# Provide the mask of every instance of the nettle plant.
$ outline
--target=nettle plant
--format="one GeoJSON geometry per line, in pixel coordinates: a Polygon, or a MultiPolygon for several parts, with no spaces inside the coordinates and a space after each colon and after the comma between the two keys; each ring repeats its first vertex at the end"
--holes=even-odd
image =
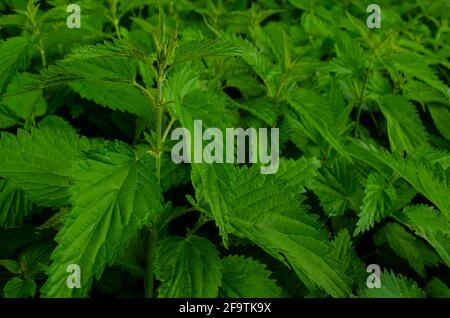
{"type": "Polygon", "coordinates": [[[80,297],[105,295],[128,297],[449,297],[450,272],[450,111],[449,76],[450,36],[447,1],[377,1],[382,11],[380,29],[367,28],[367,1],[242,0],[172,1],[136,0],[74,1],[81,9],[80,28],[68,28],[67,9],[72,0],[7,0],[0,3],[0,225],[0,295],[7,297],[80,297]],[[261,174],[261,164],[173,163],[171,133],[179,127],[194,131],[194,122],[201,120],[204,127],[224,130],[229,127],[280,128],[280,163],[275,174],[261,174]],[[379,286],[368,282],[370,263],[382,269],[379,286]]]}

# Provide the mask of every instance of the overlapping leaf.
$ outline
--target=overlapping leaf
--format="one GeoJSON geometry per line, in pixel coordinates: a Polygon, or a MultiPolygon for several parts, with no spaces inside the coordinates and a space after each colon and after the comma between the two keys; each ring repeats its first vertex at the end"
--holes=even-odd
{"type": "Polygon", "coordinates": [[[240,256],[228,256],[222,260],[223,267],[222,271],[223,277],[222,276],[221,296],[228,298],[272,298],[279,297],[283,294],[281,289],[274,280],[270,278],[271,272],[266,269],[266,266],[253,259],[240,256]]]}
{"type": "Polygon", "coordinates": [[[176,237],[168,237],[160,243],[157,254],[156,269],[156,276],[161,281],[161,285],[159,289],[159,297],[185,298],[212,297],[217,297],[222,276],[221,272],[222,264],[215,246],[207,239],[195,235],[191,235],[186,238],[176,237]]]}
{"type": "Polygon", "coordinates": [[[295,175],[287,173],[279,177],[261,175],[257,166],[250,169],[245,168],[241,169],[228,165],[195,165],[193,177],[197,198],[200,202],[204,201],[208,204],[226,242],[226,234],[230,232],[240,236],[244,236],[260,246],[268,253],[291,266],[306,283],[311,286],[316,284],[335,297],[349,295],[350,291],[346,275],[342,271],[342,264],[330,254],[331,246],[327,232],[315,218],[306,213],[295,193],[286,190],[285,184],[290,184],[286,189],[292,190],[292,182],[295,182],[295,175]]]}
{"type": "Polygon", "coordinates": [[[30,133],[19,129],[17,136],[7,133],[2,134],[0,142],[0,175],[8,179],[28,196],[31,200],[39,205],[47,207],[59,207],[68,204],[70,195],[68,190],[71,180],[70,170],[77,159],[81,157],[82,152],[90,148],[88,140],[80,137],[74,132],[69,130],[49,128],[34,128],[30,133]]]}
{"type": "Polygon", "coordinates": [[[144,152],[138,152],[123,144],[114,144],[106,146],[102,153],[92,154],[89,159],[79,162],[75,171],[75,185],[72,190],[73,196],[72,200],[73,208],[71,212],[65,220],[63,229],[58,233],[56,240],[59,244],[52,256],[53,263],[50,267],[48,280],[42,289],[42,294],[46,297],[82,297],[87,295],[94,277],[99,279],[106,265],[111,265],[117,257],[121,255],[127,243],[139,229],[153,220],[162,209],[161,203],[162,199],[160,190],[156,180],[153,157],[144,152]],[[81,281],[82,289],[71,289],[66,287],[66,267],[70,264],[78,264],[82,270],[81,281]]]}

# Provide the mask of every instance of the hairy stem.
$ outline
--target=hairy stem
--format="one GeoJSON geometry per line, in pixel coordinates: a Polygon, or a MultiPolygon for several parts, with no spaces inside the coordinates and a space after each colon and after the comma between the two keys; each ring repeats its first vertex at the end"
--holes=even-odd
{"type": "Polygon", "coordinates": [[[145,285],[145,298],[152,298],[154,289],[154,261],[156,254],[155,254],[158,237],[158,231],[151,229],[149,229],[148,233],[148,237],[147,260],[146,268],[145,285]]]}
{"type": "Polygon", "coordinates": [[[158,181],[160,183],[161,171],[161,158],[163,149],[162,148],[163,138],[162,133],[163,111],[163,106],[164,102],[163,97],[163,92],[162,88],[163,84],[163,78],[160,72],[159,77],[157,84],[157,103],[156,126],[156,144],[157,148],[156,154],[157,152],[156,163],[156,170],[158,181]]]}
{"type": "MultiPolygon", "coordinates": [[[[157,84],[157,89],[156,106],[157,110],[156,119],[156,168],[156,173],[158,184],[160,184],[161,172],[161,157],[163,152],[162,141],[162,130],[164,110],[163,108],[164,104],[163,87],[164,75],[162,69],[159,68],[157,84]]],[[[156,248],[158,237],[157,226],[155,226],[149,230],[148,242],[147,261],[145,283],[145,297],[149,298],[153,297],[154,281],[154,260],[156,256],[156,248]]]]}

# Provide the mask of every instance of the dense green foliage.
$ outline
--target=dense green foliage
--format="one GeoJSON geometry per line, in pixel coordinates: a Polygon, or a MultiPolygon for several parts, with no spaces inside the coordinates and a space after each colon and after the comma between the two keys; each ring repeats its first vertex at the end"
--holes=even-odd
{"type": "Polygon", "coordinates": [[[381,29],[368,29],[366,8],[372,1],[287,0],[73,0],[2,0],[0,10],[0,296],[5,297],[397,297],[450,297],[450,37],[449,18],[450,4],[447,0],[377,1],[382,11],[381,29]],[[193,128],[194,120],[201,119],[205,127],[280,128],[280,168],[276,174],[260,174],[260,164],[175,164],[170,158],[172,130],[178,127],[193,128]],[[378,264],[381,269],[381,288],[370,289],[366,285],[368,264],[378,264]],[[66,7],[73,2],[81,7],[81,28],[68,28],[66,7]],[[80,288],[68,288],[68,264],[80,266],[80,288]]]}

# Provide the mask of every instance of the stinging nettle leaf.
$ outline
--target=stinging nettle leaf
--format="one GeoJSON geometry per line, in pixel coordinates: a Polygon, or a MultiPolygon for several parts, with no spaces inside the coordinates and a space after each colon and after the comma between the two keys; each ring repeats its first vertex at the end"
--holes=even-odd
{"type": "Polygon", "coordinates": [[[32,44],[31,39],[27,36],[18,37],[10,38],[6,41],[0,43],[0,94],[2,94],[5,90],[10,81],[17,71],[23,69],[28,66],[29,60],[29,52],[32,44]]]}
{"type": "MultiPolygon", "coordinates": [[[[387,241],[389,245],[397,255],[407,260],[409,264],[420,276],[425,277],[425,266],[437,266],[440,262],[439,256],[427,245],[412,234],[407,231],[404,227],[396,223],[387,223],[378,234],[378,236],[383,236],[387,241]]],[[[377,242],[377,237],[374,238],[377,242]]]]}
{"type": "Polygon", "coordinates": [[[168,237],[160,242],[157,252],[157,258],[155,266],[157,279],[161,281],[158,297],[181,298],[208,298],[217,297],[222,276],[221,270],[222,264],[215,246],[208,239],[194,235],[189,235],[185,238],[179,237],[168,237]]]}
{"type": "Polygon", "coordinates": [[[374,288],[370,289],[365,286],[359,291],[359,296],[365,298],[425,298],[425,292],[419,288],[416,282],[399,274],[396,275],[394,272],[385,270],[381,275],[380,279],[381,281],[381,288],[374,288]]]}
{"type": "Polygon", "coordinates": [[[360,203],[362,196],[362,188],[358,181],[360,177],[357,172],[353,169],[351,165],[343,160],[340,160],[335,162],[328,167],[323,167],[319,170],[319,174],[308,182],[307,186],[318,196],[321,204],[327,214],[331,216],[343,215],[346,209],[351,209],[356,210],[360,203]]]}
{"type": "Polygon", "coordinates": [[[42,91],[37,90],[24,93],[24,88],[30,76],[25,74],[17,74],[13,79],[12,83],[8,87],[7,92],[7,96],[0,101],[3,103],[19,117],[28,121],[32,120],[36,117],[43,116],[45,113],[47,108],[47,104],[45,100],[42,95],[42,91]]]}
{"type": "Polygon", "coordinates": [[[220,291],[221,297],[230,298],[276,298],[282,296],[282,289],[277,285],[276,281],[269,277],[273,274],[267,270],[265,265],[251,258],[246,258],[242,256],[227,256],[222,261],[223,266],[222,273],[222,285],[220,291]]]}
{"type": "Polygon", "coordinates": [[[19,190],[23,191],[30,200],[41,206],[48,207],[59,207],[68,204],[70,195],[68,190],[71,180],[70,170],[75,161],[82,156],[82,152],[90,148],[87,138],[81,138],[74,132],[66,130],[47,128],[34,128],[29,132],[19,129],[17,136],[7,133],[1,134],[0,147],[0,175],[13,183],[19,190]]]}
{"type": "Polygon", "coordinates": [[[405,180],[414,188],[439,208],[447,219],[450,219],[450,197],[448,194],[450,191],[450,186],[447,179],[447,173],[438,162],[434,162],[428,159],[429,151],[427,148],[415,151],[415,153],[404,158],[397,153],[393,155],[389,153],[385,150],[372,144],[368,144],[360,140],[353,140],[352,144],[346,147],[349,154],[353,157],[365,162],[373,167],[387,178],[394,172],[405,180]]]}
{"type": "Polygon", "coordinates": [[[64,226],[55,239],[59,243],[52,256],[53,262],[48,271],[49,277],[41,291],[44,297],[83,297],[87,295],[94,277],[99,279],[106,265],[112,265],[116,258],[122,254],[129,241],[144,225],[151,224],[161,211],[162,207],[162,195],[156,180],[154,158],[143,151],[137,151],[121,143],[106,144],[103,151],[91,154],[86,160],[79,161],[74,170],[74,179],[75,185],[71,188],[73,209],[64,221],[64,226]],[[78,264],[82,270],[81,281],[81,289],[71,289],[66,287],[66,267],[70,264],[78,264]]]}
{"type": "Polygon", "coordinates": [[[357,228],[355,231],[355,235],[367,231],[382,219],[394,211],[395,204],[398,199],[396,191],[393,185],[388,183],[381,174],[375,172],[370,174],[369,173],[365,189],[365,194],[362,203],[361,210],[359,214],[359,219],[357,223],[357,228]]]}
{"type": "Polygon", "coordinates": [[[442,135],[444,137],[448,140],[450,141],[450,125],[448,124],[450,121],[450,110],[449,108],[439,104],[433,103],[432,103],[428,105],[428,108],[430,112],[434,122],[437,128],[442,135]]]}
{"type": "Polygon", "coordinates": [[[23,298],[34,297],[36,293],[36,284],[34,280],[29,278],[22,279],[18,277],[14,277],[8,281],[4,287],[4,294],[5,298],[23,298]]]}
{"type": "Polygon", "coordinates": [[[327,142],[331,145],[342,155],[351,161],[351,159],[345,150],[344,151],[343,142],[341,136],[343,132],[341,130],[342,122],[339,121],[344,119],[337,117],[331,109],[329,101],[324,97],[309,89],[297,89],[288,98],[290,104],[299,115],[319,132],[327,142]]]}
{"type": "Polygon", "coordinates": [[[450,267],[450,222],[437,210],[432,207],[424,205],[412,205],[404,208],[400,214],[400,212],[395,215],[398,220],[413,231],[420,237],[426,240],[435,250],[442,259],[446,265],[450,267]]]}
{"type": "Polygon", "coordinates": [[[316,219],[305,212],[300,199],[292,190],[292,186],[289,182],[291,176],[288,172],[277,179],[277,175],[261,175],[257,166],[239,169],[230,165],[194,165],[193,170],[193,182],[196,189],[197,200],[202,203],[204,199],[212,210],[212,214],[221,229],[221,233],[226,244],[226,233],[231,233],[245,237],[261,247],[268,253],[293,268],[303,281],[311,286],[318,285],[334,297],[343,297],[351,293],[348,283],[348,278],[343,272],[343,264],[330,254],[331,246],[328,233],[316,219]]]}
{"type": "Polygon", "coordinates": [[[450,298],[450,288],[443,282],[439,279],[435,277],[428,283],[428,284],[426,288],[427,295],[430,297],[439,298],[450,298]]]}
{"type": "Polygon", "coordinates": [[[175,66],[198,59],[217,56],[238,56],[242,54],[243,50],[231,41],[223,40],[218,40],[205,39],[197,41],[192,41],[181,45],[176,52],[172,65],[175,66]]]}
{"type": "Polygon", "coordinates": [[[413,152],[418,147],[427,145],[427,135],[415,108],[407,99],[401,96],[387,95],[389,96],[384,96],[379,104],[382,111],[388,122],[388,133],[392,151],[402,151],[413,152]]]}
{"type": "Polygon", "coordinates": [[[398,54],[392,58],[392,60],[397,69],[407,74],[415,77],[421,80],[436,89],[440,91],[444,96],[448,98],[449,90],[447,86],[441,81],[439,79],[434,70],[429,67],[429,64],[426,59],[417,54],[407,52],[409,53],[402,53],[398,54]]]}
{"type": "Polygon", "coordinates": [[[27,199],[21,191],[17,190],[15,186],[11,182],[7,180],[0,180],[0,227],[9,227],[13,226],[20,225],[31,215],[32,211],[32,206],[31,202],[27,199]]]}

